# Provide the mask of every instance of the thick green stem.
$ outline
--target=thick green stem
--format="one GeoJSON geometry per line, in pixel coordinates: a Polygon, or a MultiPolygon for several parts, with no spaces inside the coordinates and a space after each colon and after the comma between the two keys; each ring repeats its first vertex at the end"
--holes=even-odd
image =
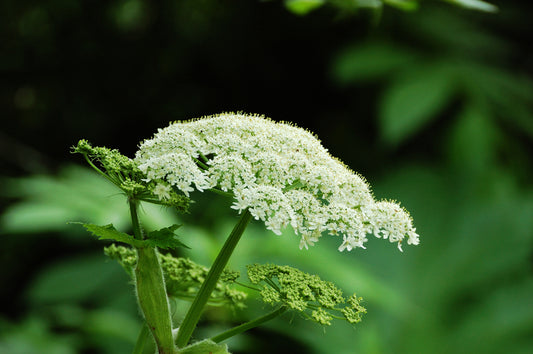
{"type": "Polygon", "coordinates": [[[186,346],[199,320],[204,307],[216,285],[219,278],[242,235],[252,216],[246,209],[241,216],[239,221],[232,231],[222,248],[207,275],[197,295],[187,313],[179,329],[176,343],[179,348],[186,346]]]}
{"type": "Polygon", "coordinates": [[[152,247],[137,248],[138,258],[137,265],[135,269],[136,288],[139,304],[148,326],[151,331],[157,346],[159,353],[169,354],[173,353],[174,347],[172,335],[172,328],[169,304],[163,276],[156,249],[152,247]]]}
{"type": "Polygon", "coordinates": [[[285,306],[283,306],[278,309],[270,313],[251,321],[242,324],[211,338],[210,338],[213,342],[218,343],[223,341],[236,335],[244,332],[248,330],[256,327],[284,313],[288,308],[285,306]]]}
{"type": "MultiPolygon", "coordinates": [[[[174,345],[172,335],[172,327],[169,303],[162,271],[157,251],[154,247],[139,247],[137,250],[138,260],[135,269],[135,283],[138,300],[141,311],[150,330],[154,338],[159,354],[172,354],[174,351],[174,345]]],[[[137,212],[137,202],[134,200],[130,200],[130,210],[134,235],[136,239],[143,239],[137,212]]]]}

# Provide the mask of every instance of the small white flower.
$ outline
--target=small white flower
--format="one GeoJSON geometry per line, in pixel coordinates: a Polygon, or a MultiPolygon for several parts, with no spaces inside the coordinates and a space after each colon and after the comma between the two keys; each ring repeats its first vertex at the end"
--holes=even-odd
{"type": "Polygon", "coordinates": [[[240,212],[247,208],[255,219],[264,222],[267,228],[279,235],[289,224],[300,237],[300,248],[307,248],[317,242],[322,233],[344,236],[339,251],[364,248],[367,233],[397,243],[401,251],[402,241],[407,237],[407,244],[418,245],[419,239],[409,214],[396,203],[388,201],[375,201],[365,180],[338,160],[332,157],[312,133],[286,123],[277,123],[263,117],[228,113],[196,120],[174,123],[158,132],[153,138],[142,142],[135,159],[139,167],[146,175],[146,180],[159,182],[157,195],[161,198],[167,198],[166,187],[174,186],[188,196],[195,189],[201,191],[214,188],[233,193],[235,199],[232,208],[240,212]]]}
{"type": "Polygon", "coordinates": [[[171,193],[171,188],[168,184],[159,182],[155,187],[154,186],[153,192],[157,197],[158,195],[159,200],[168,200],[171,198],[170,191],[171,193]]]}

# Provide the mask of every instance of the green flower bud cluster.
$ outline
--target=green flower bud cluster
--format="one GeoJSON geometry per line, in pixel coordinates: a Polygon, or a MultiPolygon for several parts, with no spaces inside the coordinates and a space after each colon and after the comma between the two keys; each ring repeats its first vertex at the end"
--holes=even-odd
{"type": "Polygon", "coordinates": [[[87,141],[82,139],[72,148],[72,152],[83,154],[87,161],[94,169],[121,189],[128,197],[152,203],[175,207],[181,212],[187,211],[189,203],[189,199],[170,187],[165,188],[161,191],[162,185],[146,181],[146,176],[138,167],[135,161],[123,155],[117,149],[109,149],[105,147],[94,147],[87,141]],[[161,197],[162,192],[165,197],[161,197]]]}
{"type": "Polygon", "coordinates": [[[292,267],[269,264],[261,265],[255,264],[248,266],[247,275],[253,284],[262,284],[260,292],[263,301],[271,305],[281,304],[291,309],[299,311],[306,317],[322,325],[330,325],[333,318],[344,319],[353,324],[361,321],[362,316],[367,310],[359,304],[363,300],[354,294],[346,301],[341,290],[336,287],[332,282],[322,280],[316,275],[311,275],[292,267]]]}
{"type": "MultiPolygon", "coordinates": [[[[192,301],[206,277],[208,270],[206,267],[199,265],[187,258],[177,258],[169,254],[160,254],[160,261],[164,276],[168,296],[185,300],[192,301]]],[[[247,294],[234,288],[233,284],[239,276],[238,272],[227,270],[224,271],[209,299],[208,304],[214,306],[225,305],[229,304],[237,308],[241,308],[245,307],[244,302],[246,300],[247,294]]],[[[131,276],[137,261],[137,255],[135,249],[113,245],[105,248],[105,254],[111,258],[117,260],[127,273],[131,276]]]]}

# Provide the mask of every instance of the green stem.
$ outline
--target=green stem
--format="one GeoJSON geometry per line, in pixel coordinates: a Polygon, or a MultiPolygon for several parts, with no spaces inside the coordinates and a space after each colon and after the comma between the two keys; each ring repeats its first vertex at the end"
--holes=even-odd
{"type": "Polygon", "coordinates": [[[200,167],[205,170],[208,170],[209,168],[209,166],[205,164],[205,163],[201,161],[196,158],[193,158],[193,159],[199,166],[200,167]]]}
{"type": "Polygon", "coordinates": [[[210,339],[216,343],[222,342],[223,341],[238,334],[242,333],[248,330],[256,327],[284,313],[288,308],[285,306],[283,306],[270,313],[258,318],[248,322],[242,324],[222,333],[211,338],[210,339]]]}
{"type": "Polygon", "coordinates": [[[105,178],[112,182],[113,184],[117,184],[116,183],[112,178],[97,167],[86,154],[84,154],[84,158],[93,169],[105,178]]]}
{"type": "MultiPolygon", "coordinates": [[[[158,350],[159,354],[172,354],[174,351],[174,346],[172,334],[172,326],[169,303],[162,271],[157,251],[155,247],[137,247],[137,253],[138,257],[137,264],[135,268],[135,279],[136,293],[141,311],[152,334],[158,350]]],[[[142,233],[137,211],[137,201],[130,199],[129,201],[134,235],[136,239],[142,239],[142,233]]]]}
{"type": "Polygon", "coordinates": [[[132,220],[132,226],[135,239],[141,240],[143,239],[142,230],[140,226],[140,223],[137,211],[138,205],[138,201],[134,200],[131,198],[129,198],[130,215],[132,220]]]}
{"type": "Polygon", "coordinates": [[[234,196],[233,193],[229,192],[225,192],[217,188],[213,188],[209,189],[209,191],[214,193],[217,194],[227,197],[232,197],[234,196]]]}
{"type": "Polygon", "coordinates": [[[173,353],[174,349],[172,334],[172,328],[169,304],[163,276],[156,249],[152,247],[145,247],[141,248],[137,248],[138,259],[135,271],[135,282],[139,304],[147,324],[153,336],[160,354],[169,354],[173,353]]]}
{"type": "Polygon", "coordinates": [[[176,343],[179,348],[186,346],[200,318],[203,309],[216,285],[219,278],[242,235],[245,229],[252,217],[249,211],[246,209],[241,216],[240,220],[235,226],[222,248],[207,275],[197,295],[187,313],[179,329],[176,343]]]}

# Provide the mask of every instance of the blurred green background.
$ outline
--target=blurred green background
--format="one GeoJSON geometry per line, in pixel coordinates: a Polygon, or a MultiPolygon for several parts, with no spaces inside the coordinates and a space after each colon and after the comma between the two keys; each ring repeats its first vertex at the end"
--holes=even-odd
{"type": "MultiPolygon", "coordinates": [[[[129,230],[126,202],[116,189],[84,166],[80,158],[69,154],[69,147],[82,138],[133,155],[139,142],[172,121],[228,111],[262,113],[276,120],[292,121],[317,133],[329,151],[367,178],[378,198],[397,198],[411,213],[421,237],[421,246],[404,248],[404,254],[384,240],[370,239],[367,250],[337,253],[338,239],[325,237],[309,251],[300,251],[291,231],[279,237],[252,223],[236,251],[231,267],[243,270],[246,263],[271,262],[296,266],[334,281],[346,291],[364,297],[368,315],[355,328],[339,321],[326,329],[290,313],[229,343],[235,353],[270,353],[280,348],[297,353],[533,353],[533,51],[532,2],[494,1],[500,8],[498,15],[473,12],[428,0],[414,13],[385,8],[379,18],[371,11],[348,13],[346,8],[323,7],[301,17],[287,10],[281,2],[193,0],[31,1],[4,0],[0,4],[0,92],[2,124],[0,131],[1,194],[0,237],[0,353],[131,353],[141,323],[128,279],[118,265],[104,258],[102,244],[68,221],[113,224],[123,231],[129,230]]],[[[149,229],[184,222],[180,235],[192,249],[182,253],[208,266],[236,220],[227,200],[213,194],[197,194],[190,215],[179,216],[169,210],[144,205],[144,222],[149,229]]],[[[247,311],[209,310],[197,334],[198,338],[270,310],[252,300],[247,311]]]]}

